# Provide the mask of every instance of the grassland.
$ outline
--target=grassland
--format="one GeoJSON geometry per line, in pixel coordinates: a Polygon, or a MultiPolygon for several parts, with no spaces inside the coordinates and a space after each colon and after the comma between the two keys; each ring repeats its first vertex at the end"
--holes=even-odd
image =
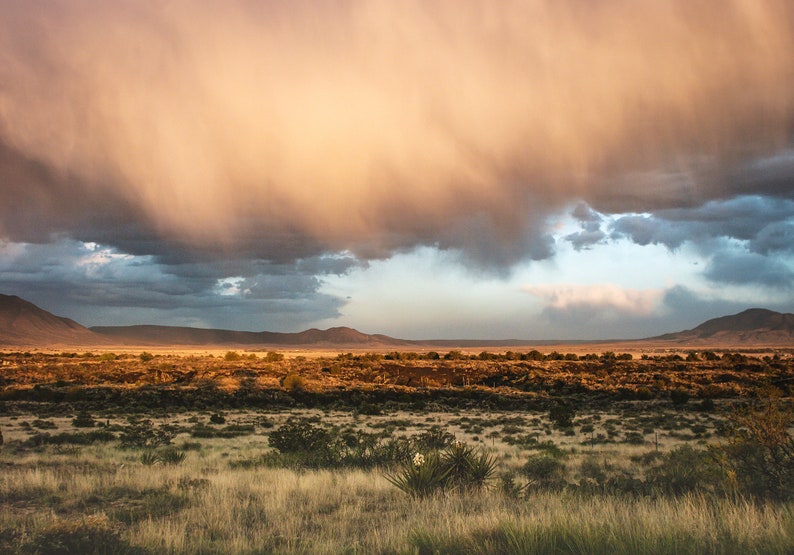
{"type": "Polygon", "coordinates": [[[222,356],[7,352],[1,356],[0,425],[5,440],[0,457],[0,551],[18,553],[791,553],[794,549],[794,502],[789,491],[759,481],[747,469],[765,449],[746,432],[764,418],[764,397],[775,385],[774,416],[785,432],[779,439],[791,442],[789,403],[793,361],[784,353],[750,356],[735,353],[655,355],[630,360],[610,352],[580,360],[511,353],[367,354],[285,358],[277,353],[227,353],[222,356]],[[447,450],[455,439],[494,459],[496,468],[482,488],[441,488],[425,496],[400,492],[387,478],[410,466],[413,454],[447,450]]]}

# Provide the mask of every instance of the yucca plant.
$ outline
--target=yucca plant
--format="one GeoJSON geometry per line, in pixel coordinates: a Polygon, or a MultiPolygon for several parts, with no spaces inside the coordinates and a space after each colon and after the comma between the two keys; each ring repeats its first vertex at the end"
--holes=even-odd
{"type": "Polygon", "coordinates": [[[152,466],[158,464],[162,462],[160,456],[155,452],[150,450],[146,450],[141,455],[141,464],[148,466],[152,466]]]}
{"type": "Polygon", "coordinates": [[[462,490],[480,490],[495,472],[497,464],[495,458],[484,451],[478,451],[462,442],[456,441],[443,451],[440,457],[442,466],[448,470],[447,478],[448,486],[462,490]]]}
{"type": "Polygon", "coordinates": [[[482,489],[486,484],[495,474],[497,467],[497,462],[496,458],[485,451],[481,451],[471,454],[469,471],[467,478],[467,488],[477,490],[482,489]]]}
{"type": "Polygon", "coordinates": [[[484,451],[477,451],[463,442],[455,442],[440,454],[433,452],[426,456],[418,452],[409,463],[405,465],[396,474],[387,474],[385,479],[409,495],[420,497],[428,495],[436,491],[447,489],[455,489],[462,491],[481,489],[494,474],[497,466],[496,459],[484,451]]]}
{"type": "Polygon", "coordinates": [[[386,479],[400,490],[414,497],[424,497],[439,491],[445,487],[450,470],[442,464],[437,454],[429,454],[426,458],[422,453],[417,453],[409,464],[404,465],[397,473],[384,475],[386,479]]]}
{"type": "Polygon", "coordinates": [[[186,452],[181,450],[173,449],[164,449],[160,454],[160,459],[163,463],[168,464],[176,465],[180,464],[185,461],[186,456],[186,452]]]}

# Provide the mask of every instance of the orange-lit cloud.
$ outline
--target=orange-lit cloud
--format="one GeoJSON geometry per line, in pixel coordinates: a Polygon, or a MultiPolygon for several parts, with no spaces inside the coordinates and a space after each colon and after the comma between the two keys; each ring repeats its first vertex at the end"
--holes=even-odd
{"type": "Polygon", "coordinates": [[[499,264],[526,257],[549,256],[543,237],[546,214],[580,197],[598,209],[633,210],[696,203],[736,192],[735,174],[750,160],[776,153],[789,143],[794,111],[794,5],[787,0],[665,1],[424,1],[246,2],[47,1],[35,3],[11,1],[0,5],[0,84],[1,234],[81,230],[88,218],[92,230],[122,225],[189,245],[250,251],[266,259],[345,249],[367,258],[422,244],[463,249],[475,260],[499,264]],[[13,215],[36,212],[43,221],[35,226],[13,215]],[[105,221],[96,212],[114,214],[105,221]]]}

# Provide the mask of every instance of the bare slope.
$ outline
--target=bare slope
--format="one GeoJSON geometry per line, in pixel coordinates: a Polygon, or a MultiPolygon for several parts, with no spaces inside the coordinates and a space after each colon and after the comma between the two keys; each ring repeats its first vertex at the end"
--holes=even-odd
{"type": "Polygon", "coordinates": [[[690,330],[667,334],[653,338],[652,339],[684,343],[747,344],[794,344],[794,314],[777,312],[765,309],[753,308],[744,311],[738,314],[721,317],[709,320],[690,330]]]}
{"type": "Polygon", "coordinates": [[[56,316],[19,297],[0,294],[0,344],[11,345],[40,345],[61,344],[80,345],[101,344],[106,343],[107,339],[96,334],[70,319],[56,316]]]}

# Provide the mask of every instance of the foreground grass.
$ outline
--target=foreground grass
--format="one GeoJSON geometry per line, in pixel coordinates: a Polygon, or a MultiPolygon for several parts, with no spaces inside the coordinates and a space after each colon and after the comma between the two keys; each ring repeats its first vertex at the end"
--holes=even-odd
{"type": "Polygon", "coordinates": [[[270,468],[233,468],[223,453],[209,449],[191,452],[180,466],[144,466],[134,453],[106,445],[60,453],[48,451],[16,458],[0,455],[0,551],[14,553],[330,553],[785,553],[794,552],[794,504],[755,504],[739,499],[694,495],[678,497],[638,498],[603,495],[592,496],[536,491],[517,500],[492,491],[474,495],[452,493],[411,500],[388,483],[381,471],[342,470],[300,471],[270,468]]]}

